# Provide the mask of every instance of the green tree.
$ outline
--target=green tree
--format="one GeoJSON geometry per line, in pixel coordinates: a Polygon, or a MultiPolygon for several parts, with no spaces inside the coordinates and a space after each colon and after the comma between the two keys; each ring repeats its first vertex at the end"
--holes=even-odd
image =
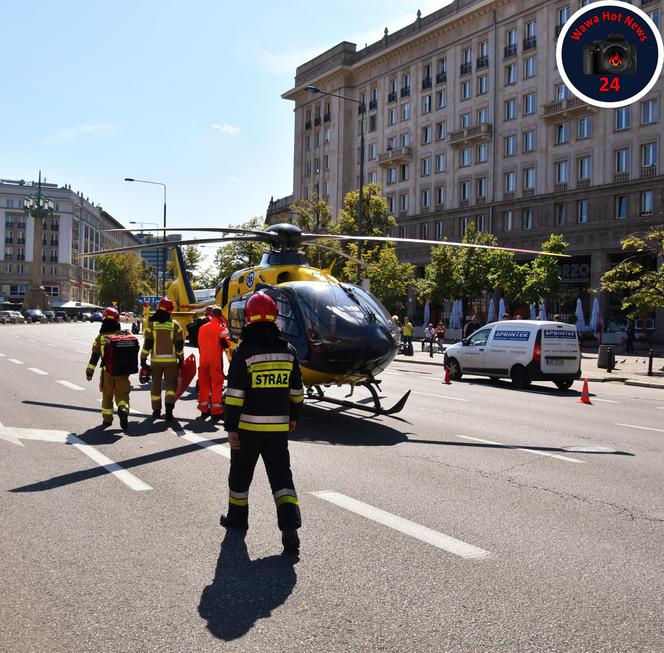
{"type": "Polygon", "coordinates": [[[621,244],[623,251],[634,251],[629,257],[604,274],[601,279],[601,289],[613,292],[625,292],[626,294],[622,301],[622,307],[628,317],[637,317],[646,315],[658,308],[664,307],[664,266],[660,265],[658,270],[652,264],[655,259],[664,255],[664,225],[651,228],[645,235],[633,234],[624,239],[621,244]]]}
{"type": "Polygon", "coordinates": [[[144,294],[151,294],[153,290],[148,281],[149,274],[146,263],[136,255],[132,253],[105,254],[97,258],[97,264],[98,268],[96,278],[99,302],[104,305],[110,305],[114,302],[117,302],[119,310],[134,310],[138,296],[144,294]]]}
{"type": "MultiPolygon", "coordinates": [[[[552,300],[560,300],[564,298],[565,292],[562,282],[559,265],[561,258],[554,256],[538,255],[534,260],[521,265],[514,275],[520,285],[511,289],[510,296],[526,303],[538,303],[541,298],[552,300]]],[[[560,234],[551,234],[547,241],[542,244],[541,251],[562,254],[569,245],[560,234]]]]}
{"type": "Polygon", "coordinates": [[[394,246],[387,246],[379,250],[376,260],[368,265],[365,271],[367,277],[370,281],[371,292],[382,302],[391,314],[400,312],[405,309],[408,290],[409,286],[414,282],[414,266],[409,263],[400,263],[394,246]]]}
{"type": "MultiPolygon", "coordinates": [[[[382,197],[380,185],[373,183],[364,186],[363,193],[364,202],[361,235],[358,226],[359,202],[359,191],[351,191],[346,194],[344,207],[340,212],[332,229],[333,233],[343,235],[355,235],[386,236],[388,229],[396,227],[396,219],[390,214],[386,198],[382,197]]],[[[363,243],[362,260],[370,264],[378,261],[382,249],[390,245],[388,241],[384,243],[367,241],[363,243]]],[[[356,278],[356,263],[346,259],[335,272],[341,279],[354,282],[356,278]]],[[[338,245],[344,252],[357,258],[358,250],[358,242],[343,242],[338,245]]]]}
{"type": "MultiPolygon", "coordinates": [[[[203,287],[210,288],[215,286],[224,278],[239,269],[256,265],[260,262],[266,243],[259,242],[238,240],[220,246],[215,255],[213,266],[202,273],[199,279],[199,284],[203,287]]],[[[241,224],[233,226],[238,228],[263,231],[263,217],[257,216],[241,224]]]]}
{"type": "MultiPolygon", "coordinates": [[[[289,210],[294,222],[305,233],[323,234],[328,233],[331,227],[332,218],[331,207],[325,201],[321,200],[315,195],[312,200],[301,199],[291,205],[289,210]]],[[[321,246],[311,245],[305,245],[303,249],[306,260],[312,265],[322,268],[331,265],[335,258],[334,254],[325,248],[337,249],[339,243],[331,239],[322,239],[315,242],[321,246]]]]}

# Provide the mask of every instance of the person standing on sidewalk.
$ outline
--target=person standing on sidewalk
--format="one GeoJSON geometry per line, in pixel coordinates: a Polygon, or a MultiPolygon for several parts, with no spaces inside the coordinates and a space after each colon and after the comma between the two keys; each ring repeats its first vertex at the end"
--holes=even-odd
{"type": "Polygon", "coordinates": [[[634,346],[635,332],[634,322],[632,319],[628,319],[627,324],[625,330],[625,354],[635,354],[634,346]]]}
{"type": "Polygon", "coordinates": [[[404,342],[404,353],[409,356],[411,356],[414,354],[412,342],[413,329],[413,325],[410,321],[408,316],[405,315],[402,330],[402,334],[404,342]]]}
{"type": "Polygon", "coordinates": [[[262,456],[273,494],[285,552],[297,552],[300,542],[297,530],[302,526],[299,504],[292,477],[288,447],[288,433],[295,429],[304,397],[300,368],[295,348],[282,338],[276,324],[277,308],[273,299],[260,290],[251,296],[245,305],[245,321],[240,344],[234,352],[229,369],[225,405],[225,426],[231,451],[231,462],[228,480],[229,487],[228,512],[220,516],[220,524],[227,528],[248,530],[249,490],[258,458],[262,456]]]}

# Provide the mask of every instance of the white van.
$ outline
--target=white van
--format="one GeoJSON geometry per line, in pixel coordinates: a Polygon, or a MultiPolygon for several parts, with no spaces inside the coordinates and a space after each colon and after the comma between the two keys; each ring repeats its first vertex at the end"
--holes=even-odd
{"type": "Polygon", "coordinates": [[[528,320],[506,320],[485,325],[461,342],[447,348],[444,360],[449,367],[451,380],[459,380],[464,373],[499,378],[509,377],[517,388],[526,388],[532,381],[543,380],[554,382],[559,389],[566,390],[581,376],[580,364],[581,356],[576,328],[572,325],[550,321],[528,320]]]}

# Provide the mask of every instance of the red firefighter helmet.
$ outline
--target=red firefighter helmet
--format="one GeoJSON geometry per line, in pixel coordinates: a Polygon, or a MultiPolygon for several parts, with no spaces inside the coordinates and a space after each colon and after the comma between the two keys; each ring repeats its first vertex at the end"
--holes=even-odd
{"type": "Polygon", "coordinates": [[[166,297],[164,297],[158,302],[157,310],[163,310],[170,315],[174,309],[174,305],[173,301],[166,297]]]}
{"type": "Polygon", "coordinates": [[[107,319],[109,318],[119,322],[119,313],[117,309],[113,306],[109,306],[103,311],[102,318],[107,319]]]}
{"type": "Polygon", "coordinates": [[[245,318],[246,324],[251,324],[259,322],[275,322],[277,314],[277,308],[274,300],[262,291],[258,291],[251,296],[247,302],[245,308],[245,318]]]}

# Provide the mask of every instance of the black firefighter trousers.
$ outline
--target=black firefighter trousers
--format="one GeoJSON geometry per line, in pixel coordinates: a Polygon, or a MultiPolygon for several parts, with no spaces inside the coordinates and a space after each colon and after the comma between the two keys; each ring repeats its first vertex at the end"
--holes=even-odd
{"type": "Polygon", "coordinates": [[[242,529],[248,529],[249,491],[258,458],[262,456],[276,506],[279,530],[301,527],[301,518],[297,496],[294,486],[290,464],[287,435],[283,433],[271,433],[265,434],[239,430],[240,449],[231,449],[231,462],[229,476],[229,504],[228,517],[229,525],[242,529]]]}

